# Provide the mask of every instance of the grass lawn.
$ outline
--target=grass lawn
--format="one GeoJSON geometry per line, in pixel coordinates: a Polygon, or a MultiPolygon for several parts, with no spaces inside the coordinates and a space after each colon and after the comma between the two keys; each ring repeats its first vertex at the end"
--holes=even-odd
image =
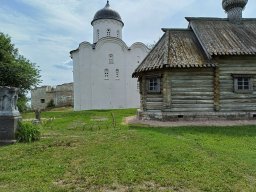
{"type": "MultiPolygon", "coordinates": [[[[28,144],[20,143],[8,146],[0,147],[0,192],[37,192],[50,191],[57,192],[74,191],[78,192],[83,191],[190,191],[240,191],[256,191],[256,126],[214,127],[185,127],[163,128],[152,128],[139,125],[128,126],[122,124],[122,118],[136,114],[136,109],[126,110],[96,111],[73,112],[68,110],[44,112],[41,117],[54,119],[43,122],[41,127],[42,137],[40,141],[28,144]],[[112,113],[116,122],[116,126],[114,126],[113,120],[112,113]]],[[[33,114],[23,114],[24,119],[33,117],[33,114]]]]}

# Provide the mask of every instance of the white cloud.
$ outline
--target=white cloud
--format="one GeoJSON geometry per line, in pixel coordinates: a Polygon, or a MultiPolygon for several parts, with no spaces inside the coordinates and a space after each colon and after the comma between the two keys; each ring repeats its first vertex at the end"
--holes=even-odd
{"type": "MultiPolygon", "coordinates": [[[[97,11],[105,6],[106,0],[19,0],[32,10],[35,15],[20,10],[19,6],[16,7],[0,6],[0,24],[2,32],[7,33],[11,36],[13,41],[25,57],[36,63],[40,66],[43,84],[58,84],[72,81],[72,69],[70,65],[69,51],[77,48],[79,43],[83,41],[87,41],[92,42],[92,30],[91,21],[94,15],[97,11]]],[[[145,43],[152,43],[160,38],[162,34],[161,28],[166,27],[186,27],[187,23],[184,18],[186,16],[208,16],[225,17],[225,14],[221,7],[221,1],[211,0],[160,0],[156,1],[140,0],[130,0],[114,1],[110,0],[111,7],[119,12],[125,24],[123,35],[125,41],[129,46],[136,41],[141,41],[145,43]]],[[[256,1],[250,0],[244,12],[245,17],[256,17],[254,9],[256,6],[256,1]]]]}

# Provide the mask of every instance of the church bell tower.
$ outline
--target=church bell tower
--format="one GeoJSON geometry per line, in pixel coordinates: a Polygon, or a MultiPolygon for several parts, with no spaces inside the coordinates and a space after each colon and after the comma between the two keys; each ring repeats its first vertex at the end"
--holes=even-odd
{"type": "Polygon", "coordinates": [[[122,39],[122,29],[124,25],[124,24],[118,12],[114,10],[110,7],[109,1],[108,0],[104,8],[97,11],[91,23],[91,24],[93,27],[93,43],[95,43],[102,38],[107,37],[114,37],[122,39]]]}

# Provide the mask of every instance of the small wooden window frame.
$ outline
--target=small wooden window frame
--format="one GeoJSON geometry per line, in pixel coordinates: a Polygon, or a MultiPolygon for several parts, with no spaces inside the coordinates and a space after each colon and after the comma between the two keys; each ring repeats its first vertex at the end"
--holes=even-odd
{"type": "MultiPolygon", "coordinates": [[[[234,90],[235,93],[252,93],[253,91],[253,75],[247,74],[232,74],[233,78],[234,90]],[[243,89],[245,88],[240,89],[238,83],[239,78],[246,79],[248,79],[248,89],[243,89]]],[[[242,84],[242,88],[243,87],[246,85],[242,84]]],[[[244,80],[243,81],[244,83],[244,80]]]]}
{"type": "Polygon", "coordinates": [[[147,92],[150,93],[161,93],[161,78],[157,76],[153,76],[151,77],[147,77],[146,80],[147,92]]]}

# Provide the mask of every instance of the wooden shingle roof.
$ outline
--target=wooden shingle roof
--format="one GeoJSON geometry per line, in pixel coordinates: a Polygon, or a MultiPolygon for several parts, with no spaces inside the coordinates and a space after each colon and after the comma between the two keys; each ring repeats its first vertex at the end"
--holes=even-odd
{"type": "Polygon", "coordinates": [[[220,55],[256,55],[256,19],[243,19],[240,25],[229,22],[228,19],[210,18],[185,18],[190,22],[190,26],[194,32],[202,46],[209,56],[220,55]]]}
{"type": "Polygon", "coordinates": [[[215,67],[216,65],[213,60],[213,56],[231,55],[256,55],[256,19],[242,19],[241,24],[234,24],[227,19],[217,18],[198,18],[189,17],[185,18],[189,21],[189,29],[163,29],[164,33],[163,37],[159,41],[144,60],[137,68],[133,74],[133,77],[137,77],[139,73],[152,70],[166,68],[172,68],[179,67],[177,68],[198,67],[215,67]]]}
{"type": "Polygon", "coordinates": [[[216,65],[212,61],[208,59],[192,30],[186,29],[162,29],[165,33],[159,41],[144,60],[138,67],[133,74],[135,78],[139,72],[150,71],[155,69],[170,68],[178,68],[201,67],[213,67],[216,65]]]}

